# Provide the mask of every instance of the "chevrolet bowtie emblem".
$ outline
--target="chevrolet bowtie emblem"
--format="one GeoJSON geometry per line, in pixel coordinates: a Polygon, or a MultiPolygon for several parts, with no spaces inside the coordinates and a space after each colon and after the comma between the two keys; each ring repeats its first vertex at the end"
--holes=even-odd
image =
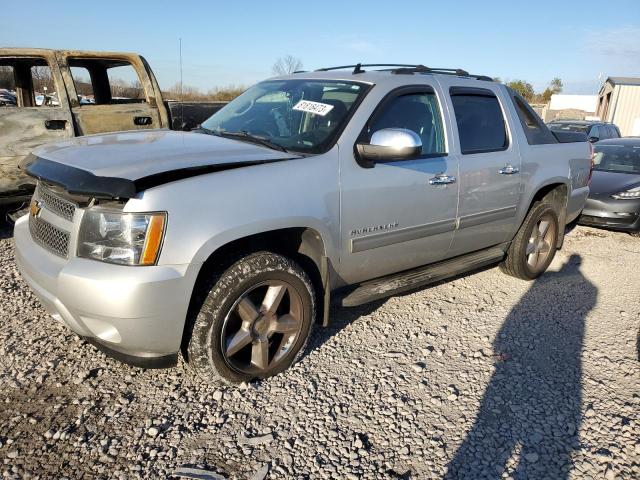
{"type": "Polygon", "coordinates": [[[32,217],[37,217],[40,213],[42,208],[41,205],[42,205],[40,201],[33,200],[31,203],[30,208],[30,213],[32,217]]]}

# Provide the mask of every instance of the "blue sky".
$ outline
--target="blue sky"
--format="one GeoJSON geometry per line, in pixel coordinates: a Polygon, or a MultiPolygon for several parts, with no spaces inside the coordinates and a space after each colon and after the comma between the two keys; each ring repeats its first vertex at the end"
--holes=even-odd
{"type": "Polygon", "coordinates": [[[97,2],[62,0],[56,2],[32,0],[28,2],[7,2],[4,6],[0,46],[15,46],[130,51],[143,53],[157,74],[161,87],[167,88],[179,80],[178,39],[183,41],[184,83],[206,90],[217,86],[248,85],[271,75],[272,65],[279,56],[290,54],[302,59],[305,69],[361,62],[422,63],[429,66],[464,68],[474,73],[498,76],[503,80],[524,79],[542,90],[551,78],[558,76],[565,82],[565,93],[597,93],[600,76],[640,76],[640,0],[518,1],[397,0],[382,2],[350,0],[294,1],[216,1],[112,0],[97,2]]]}

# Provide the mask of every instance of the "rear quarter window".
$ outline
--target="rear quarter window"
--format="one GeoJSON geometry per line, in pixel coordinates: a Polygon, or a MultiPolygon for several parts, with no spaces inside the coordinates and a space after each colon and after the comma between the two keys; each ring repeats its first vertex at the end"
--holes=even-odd
{"type": "Polygon", "coordinates": [[[552,133],[542,120],[528,104],[528,103],[515,92],[511,91],[511,97],[526,138],[529,145],[550,144],[557,143],[556,139],[552,133]]]}

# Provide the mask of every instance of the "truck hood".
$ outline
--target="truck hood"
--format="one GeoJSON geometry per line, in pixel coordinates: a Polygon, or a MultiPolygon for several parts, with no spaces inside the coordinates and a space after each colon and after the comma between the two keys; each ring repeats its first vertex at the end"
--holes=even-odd
{"type": "Polygon", "coordinates": [[[142,132],[126,132],[80,137],[61,142],[48,144],[36,149],[23,165],[27,173],[33,177],[64,187],[69,193],[110,198],[130,198],[140,191],[155,186],[193,176],[235,168],[294,159],[302,157],[246,142],[199,133],[162,130],[151,130],[142,132]]]}

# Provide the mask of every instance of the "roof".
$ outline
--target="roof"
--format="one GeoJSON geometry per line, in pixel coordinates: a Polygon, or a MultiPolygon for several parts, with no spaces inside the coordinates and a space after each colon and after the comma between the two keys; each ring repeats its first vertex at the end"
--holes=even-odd
{"type": "Polygon", "coordinates": [[[640,78],[636,77],[608,77],[606,82],[609,82],[615,85],[629,85],[640,86],[640,78]]]}
{"type": "MultiPolygon", "coordinates": [[[[355,72],[353,66],[348,66],[344,68],[340,67],[310,71],[301,71],[286,75],[278,76],[269,80],[299,79],[332,80],[377,84],[381,83],[390,84],[407,85],[407,79],[413,77],[413,83],[421,83],[417,78],[422,77],[436,76],[440,78],[454,78],[463,81],[469,81],[471,85],[478,82],[494,83],[490,77],[472,75],[460,70],[458,71],[465,74],[457,74],[455,70],[433,69],[430,71],[425,71],[409,68],[361,69],[355,72]]],[[[362,67],[370,67],[367,65],[362,65],[362,67]]]]}

